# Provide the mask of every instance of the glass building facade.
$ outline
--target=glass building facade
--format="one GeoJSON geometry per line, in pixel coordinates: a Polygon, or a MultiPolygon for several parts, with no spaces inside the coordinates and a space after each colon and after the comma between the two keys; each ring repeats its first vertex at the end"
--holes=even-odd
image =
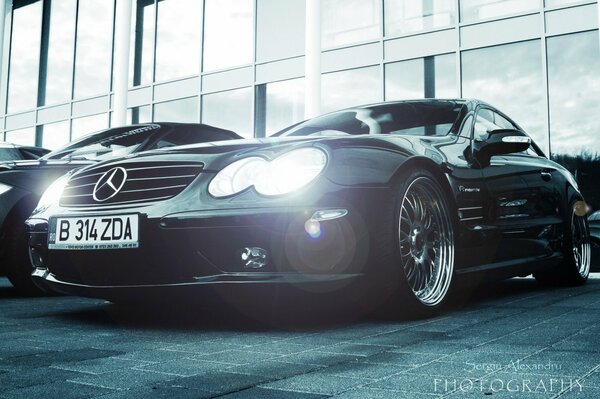
{"type": "MultiPolygon", "coordinates": [[[[600,50],[598,26],[598,5],[596,0],[321,0],[321,112],[325,112],[353,105],[398,99],[472,97],[487,101],[513,117],[546,152],[578,174],[580,180],[590,179],[600,156],[600,129],[596,120],[600,112],[600,50]]],[[[304,119],[305,101],[304,73],[306,0],[133,0],[130,38],[128,107],[129,122],[168,121],[202,122],[232,129],[247,137],[264,137],[287,125],[304,119]]],[[[55,148],[86,133],[112,126],[114,117],[115,23],[119,0],[4,0],[5,10],[0,89],[0,139],[55,148]]]]}

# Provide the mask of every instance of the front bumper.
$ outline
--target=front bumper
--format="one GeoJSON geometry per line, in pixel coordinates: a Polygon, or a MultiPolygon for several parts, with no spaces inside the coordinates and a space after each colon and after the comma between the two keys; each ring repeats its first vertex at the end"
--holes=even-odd
{"type": "Polygon", "coordinates": [[[41,219],[31,219],[27,221],[30,240],[30,254],[36,269],[33,274],[34,281],[43,288],[64,293],[96,297],[108,297],[110,293],[150,289],[184,290],[207,285],[263,284],[314,285],[326,283],[340,284],[366,274],[370,240],[368,224],[355,209],[348,209],[348,213],[334,219],[321,221],[315,224],[310,217],[317,211],[325,208],[299,208],[269,209],[262,208],[219,211],[200,211],[179,213],[161,217],[140,216],[140,248],[104,250],[48,250],[48,221],[41,219]],[[249,269],[241,256],[244,248],[257,247],[265,250],[269,261],[262,267],[249,269]]]}

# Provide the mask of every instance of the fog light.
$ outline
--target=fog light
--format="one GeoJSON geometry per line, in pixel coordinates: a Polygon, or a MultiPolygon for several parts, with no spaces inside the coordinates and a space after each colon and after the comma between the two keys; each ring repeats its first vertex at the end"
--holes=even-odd
{"type": "Polygon", "coordinates": [[[241,259],[244,263],[244,267],[252,269],[258,269],[262,268],[268,264],[268,253],[265,249],[258,247],[246,247],[241,250],[241,259]]]}

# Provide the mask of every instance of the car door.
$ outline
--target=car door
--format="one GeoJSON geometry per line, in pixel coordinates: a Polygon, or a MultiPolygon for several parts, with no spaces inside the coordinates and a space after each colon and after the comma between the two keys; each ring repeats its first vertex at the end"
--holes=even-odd
{"type": "MultiPolygon", "coordinates": [[[[492,157],[489,165],[482,169],[486,189],[484,211],[485,223],[489,223],[495,232],[494,239],[489,241],[492,247],[488,249],[496,262],[536,257],[552,253],[549,243],[552,232],[548,226],[560,221],[559,217],[553,218],[559,208],[559,197],[552,180],[558,178],[557,171],[549,167],[550,163],[531,148],[523,153],[498,155],[492,157]]],[[[517,125],[495,110],[482,106],[477,112],[476,121],[473,132],[473,140],[486,140],[489,131],[496,129],[520,129],[517,125]]]]}

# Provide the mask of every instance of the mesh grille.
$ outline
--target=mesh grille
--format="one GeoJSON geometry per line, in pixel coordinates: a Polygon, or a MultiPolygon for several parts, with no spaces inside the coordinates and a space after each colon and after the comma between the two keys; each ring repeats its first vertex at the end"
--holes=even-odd
{"type": "Polygon", "coordinates": [[[141,203],[151,203],[166,200],[179,194],[192,182],[201,171],[204,165],[200,163],[188,162],[184,163],[162,162],[141,162],[135,163],[113,165],[91,169],[83,173],[75,175],[68,183],[61,197],[60,205],[65,207],[94,206],[104,206],[125,205],[141,203]],[[115,167],[120,167],[126,170],[127,177],[122,187],[115,196],[103,201],[97,201],[94,197],[94,188],[103,175],[115,167]]]}

